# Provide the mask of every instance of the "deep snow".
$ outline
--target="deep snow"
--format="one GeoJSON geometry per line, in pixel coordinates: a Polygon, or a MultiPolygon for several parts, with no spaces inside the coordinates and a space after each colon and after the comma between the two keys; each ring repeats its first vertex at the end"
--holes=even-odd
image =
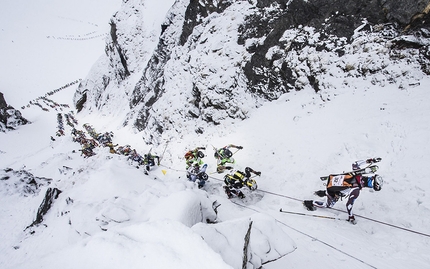
{"type": "MultiPolygon", "coordinates": [[[[233,251],[244,243],[239,242],[251,218],[267,237],[280,237],[284,243],[278,246],[280,252],[292,252],[275,262],[266,264],[263,268],[314,268],[339,266],[351,268],[430,268],[430,230],[427,223],[430,209],[426,172],[430,149],[430,120],[428,107],[430,80],[424,76],[419,85],[400,90],[393,85],[377,86],[366,80],[356,84],[356,90],[341,89],[342,81],[332,80],[331,101],[325,102],[313,92],[302,91],[283,95],[280,99],[252,111],[249,119],[216,126],[199,136],[192,129],[185,135],[164,143],[151,151],[161,155],[166,147],[161,166],[155,168],[148,177],[123,156],[109,154],[107,148],[96,148],[96,156],[85,159],[79,153],[80,146],[72,141],[68,125],[65,137],[56,137],[57,113],[66,113],[70,110],[44,112],[34,105],[21,111],[32,123],[12,132],[0,133],[0,168],[26,169],[36,176],[54,179],[50,185],[63,191],[45,218],[44,225],[23,231],[34,219],[48,185],[43,186],[37,195],[24,196],[14,178],[1,181],[1,209],[0,268],[141,268],[229,268],[240,264],[242,257],[233,251]],[[333,210],[306,212],[299,200],[317,198],[311,193],[324,187],[318,176],[349,170],[353,161],[370,157],[382,157],[379,173],[386,181],[381,192],[363,190],[354,207],[355,213],[372,220],[357,217],[358,225],[352,225],[343,221],[280,213],[279,208],[295,212],[345,218],[346,213],[333,210]],[[204,192],[185,179],[183,155],[186,150],[198,146],[206,146],[204,161],[208,163],[210,172],[215,170],[212,146],[219,147],[230,143],[241,145],[245,148],[235,154],[237,168],[251,167],[263,173],[257,180],[260,189],[242,201],[227,199],[221,188],[222,175],[212,174],[204,192]],[[192,206],[203,201],[209,203],[215,200],[219,202],[217,225],[226,225],[229,243],[222,243],[211,230],[215,224],[196,223],[199,217],[192,214],[192,206]],[[64,171],[64,165],[73,169],[64,171]]],[[[0,87],[8,103],[17,108],[39,96],[85,75],[103,50],[103,38],[83,40],[55,40],[46,36],[66,37],[89,34],[95,25],[87,24],[78,32],[81,22],[98,22],[97,34],[107,33],[109,16],[119,7],[119,1],[102,2],[109,6],[101,11],[99,1],[80,2],[68,7],[51,3],[36,1],[29,8],[39,8],[40,12],[25,13],[21,2],[15,1],[9,7],[26,18],[34,18],[24,29],[20,16],[1,16],[3,32],[16,37],[0,40],[2,54],[9,51],[0,69],[4,75],[0,87]],[[91,6],[101,12],[99,16],[89,11],[91,6]],[[16,45],[10,45],[21,39],[26,39],[16,45]],[[21,25],[18,29],[8,25],[21,25]]],[[[83,123],[90,123],[99,132],[114,131],[114,143],[129,144],[143,155],[152,147],[145,144],[141,134],[136,134],[128,127],[121,127],[119,120],[95,113],[77,115],[80,130],[83,123]]],[[[56,102],[71,104],[75,85],[51,96],[56,102]]],[[[274,241],[263,236],[262,241],[251,246],[256,251],[265,251],[263,242],[274,241]]],[[[344,202],[340,201],[334,208],[344,211],[344,202]]]]}

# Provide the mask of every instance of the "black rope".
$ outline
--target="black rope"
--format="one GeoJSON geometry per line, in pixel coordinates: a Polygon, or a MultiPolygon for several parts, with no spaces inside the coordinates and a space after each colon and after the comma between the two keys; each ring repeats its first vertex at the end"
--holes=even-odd
{"type": "MultiPolygon", "coordinates": [[[[323,244],[324,245],[329,247],[345,255],[362,263],[372,268],[378,268],[356,257],[329,244],[317,238],[299,230],[275,218],[276,221],[281,224],[305,236],[310,238],[314,241],[317,241],[323,244]]],[[[261,212],[256,209],[248,207],[249,206],[243,205],[242,205],[233,201],[231,202],[233,203],[244,208],[246,208],[252,210],[256,212],[261,213],[261,212]]]]}
{"type": "MultiPolygon", "coordinates": [[[[381,221],[367,217],[361,215],[355,214],[353,215],[370,221],[371,221],[388,226],[402,230],[420,235],[428,237],[430,237],[430,234],[428,234],[420,232],[405,228],[395,225],[381,221]]],[[[298,201],[302,202],[303,200],[288,196],[267,191],[257,189],[256,191],[260,191],[261,192],[270,194],[298,201]]],[[[333,210],[340,212],[347,213],[345,210],[342,210],[334,208],[327,208],[333,210]]]]}
{"type": "MultiPolygon", "coordinates": [[[[414,233],[423,236],[430,237],[430,234],[428,234],[416,231],[402,227],[388,223],[374,219],[360,215],[356,214],[353,215],[370,221],[371,221],[384,225],[394,228],[395,228],[412,233],[414,233]]],[[[258,189],[254,191],[270,194],[272,195],[281,197],[296,201],[303,202],[303,201],[304,200],[293,197],[273,192],[258,189]]],[[[346,211],[334,208],[327,208],[333,210],[340,212],[347,213],[346,211]]],[[[208,177],[222,182],[223,180],[211,176],[208,177]]],[[[176,171],[180,171],[182,170],[173,169],[169,167],[165,167],[176,171]]]]}
{"type": "MultiPolygon", "coordinates": [[[[424,236],[429,237],[430,237],[430,234],[428,234],[416,231],[402,227],[398,226],[388,223],[374,219],[356,214],[353,215],[364,219],[388,226],[399,229],[409,232],[424,236]]],[[[329,209],[341,212],[347,213],[346,211],[334,208],[329,208],[329,209]]]]}

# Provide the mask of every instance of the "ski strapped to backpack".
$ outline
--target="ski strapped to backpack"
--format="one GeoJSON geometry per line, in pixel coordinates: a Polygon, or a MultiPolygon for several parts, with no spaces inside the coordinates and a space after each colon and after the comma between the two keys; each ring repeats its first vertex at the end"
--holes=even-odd
{"type": "MultiPolygon", "coordinates": [[[[372,173],[374,173],[380,168],[376,165],[371,165],[365,168],[354,170],[349,172],[345,172],[338,174],[332,174],[331,176],[346,175],[358,175],[372,173]]],[[[319,178],[323,181],[328,180],[330,176],[323,176],[319,178]]]]}

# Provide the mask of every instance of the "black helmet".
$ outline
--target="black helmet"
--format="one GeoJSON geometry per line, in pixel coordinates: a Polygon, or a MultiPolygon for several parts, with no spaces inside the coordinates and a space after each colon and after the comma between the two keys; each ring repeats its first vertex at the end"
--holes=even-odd
{"type": "Polygon", "coordinates": [[[224,149],[223,151],[223,155],[227,158],[229,158],[233,156],[233,153],[228,149],[224,149]]]}
{"type": "Polygon", "coordinates": [[[198,157],[200,158],[204,158],[205,156],[203,152],[202,151],[198,151],[197,154],[198,157]]]}
{"type": "Polygon", "coordinates": [[[373,189],[376,191],[380,191],[382,187],[383,183],[383,180],[381,176],[377,175],[374,176],[373,189]]]}

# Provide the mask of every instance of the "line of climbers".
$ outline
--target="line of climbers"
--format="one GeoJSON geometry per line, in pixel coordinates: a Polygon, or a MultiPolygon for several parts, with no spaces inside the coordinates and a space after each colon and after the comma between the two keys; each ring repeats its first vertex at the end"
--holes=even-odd
{"type": "Polygon", "coordinates": [[[69,105],[65,104],[59,104],[52,100],[47,98],[47,96],[50,96],[62,90],[80,82],[82,80],[80,79],[69,83],[57,89],[48,92],[43,96],[37,97],[36,99],[29,101],[29,103],[25,106],[20,107],[23,111],[26,107],[28,108],[32,105],[34,105],[39,106],[42,110],[46,111],[50,111],[49,110],[41,105],[38,101],[38,100],[42,100],[46,105],[57,110],[58,107],[61,111],[63,107],[68,108],[69,108],[69,105]]]}
{"type": "MultiPolygon", "coordinates": [[[[254,192],[257,188],[257,182],[252,177],[252,173],[256,176],[260,176],[261,172],[255,170],[249,167],[246,167],[244,172],[238,170],[234,170],[232,165],[236,162],[232,156],[244,147],[230,144],[219,149],[214,148],[214,156],[217,161],[217,167],[216,171],[220,174],[225,172],[227,170],[231,171],[224,176],[224,184],[223,188],[229,199],[234,197],[245,198],[245,195],[242,190],[245,187],[254,192]],[[238,149],[234,152],[231,151],[231,148],[238,149]]],[[[199,188],[203,188],[208,178],[208,176],[206,172],[208,165],[203,162],[205,155],[202,151],[207,149],[204,147],[196,147],[195,149],[187,151],[184,156],[186,163],[186,175],[189,181],[197,182],[199,188]]]]}
{"type": "MultiPolygon", "coordinates": [[[[76,129],[75,127],[78,123],[73,114],[73,112],[71,112],[64,114],[67,123],[71,128],[72,141],[80,144],[82,148],[79,150],[85,159],[95,155],[94,149],[99,146],[108,147],[110,153],[128,156],[128,160],[132,162],[137,162],[137,167],[138,169],[140,164],[145,166],[144,174],[148,174],[149,170],[156,164],[160,165],[160,157],[151,153],[151,149],[148,154],[141,155],[129,145],[122,146],[114,145],[112,139],[114,135],[113,132],[98,133],[92,126],[86,123],[83,126],[91,138],[87,137],[84,131],[76,129]]],[[[57,113],[57,119],[58,129],[56,133],[57,136],[63,136],[65,135],[63,118],[62,113],[57,113]]],[[[55,140],[51,135],[51,140],[55,142],[55,140]]]]}
{"type": "MultiPolygon", "coordinates": [[[[57,113],[57,129],[56,136],[60,137],[65,135],[64,128],[63,116],[62,113],[57,113]]],[[[67,125],[68,125],[73,128],[76,123],[77,125],[77,120],[74,118],[73,113],[72,111],[68,113],[64,113],[64,116],[66,120],[67,125]]],[[[54,141],[56,140],[51,136],[51,140],[54,141]]]]}
{"type": "Polygon", "coordinates": [[[151,150],[146,154],[142,155],[138,153],[136,149],[132,149],[130,145],[120,146],[117,144],[114,145],[112,139],[114,136],[113,132],[98,133],[92,126],[86,123],[83,126],[91,138],[87,138],[84,132],[80,130],[74,128],[72,129],[73,141],[78,142],[82,145],[82,149],[80,150],[85,157],[87,158],[95,155],[94,148],[98,147],[96,146],[108,147],[110,153],[128,156],[128,160],[132,162],[137,162],[137,168],[141,165],[145,166],[144,174],[148,174],[152,166],[160,165],[160,159],[158,155],[151,154],[151,150]]]}
{"type": "Polygon", "coordinates": [[[47,36],[47,38],[50,38],[58,40],[65,40],[82,41],[89,40],[106,36],[108,34],[106,33],[101,33],[103,34],[99,34],[92,36],[88,36],[88,34],[87,33],[87,37],[65,37],[51,36],[47,36]]]}
{"type": "Polygon", "coordinates": [[[56,133],[56,136],[63,136],[65,135],[64,131],[64,127],[63,118],[61,113],[58,113],[57,116],[57,125],[58,123],[57,127],[58,129],[56,133]]]}

